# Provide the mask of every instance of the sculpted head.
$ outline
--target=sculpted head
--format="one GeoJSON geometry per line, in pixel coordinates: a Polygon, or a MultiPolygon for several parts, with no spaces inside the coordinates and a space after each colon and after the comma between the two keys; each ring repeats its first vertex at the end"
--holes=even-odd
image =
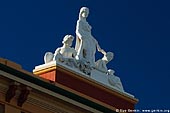
{"type": "Polygon", "coordinates": [[[79,19],[83,18],[87,18],[89,14],[89,9],[86,7],[82,7],[80,10],[79,15],[79,19]]]}
{"type": "Polygon", "coordinates": [[[70,35],[66,35],[63,39],[62,43],[66,45],[71,46],[74,39],[74,36],[70,35]]]}
{"type": "Polygon", "coordinates": [[[102,59],[108,62],[109,62],[113,59],[114,55],[114,53],[112,52],[107,52],[102,59]]]}

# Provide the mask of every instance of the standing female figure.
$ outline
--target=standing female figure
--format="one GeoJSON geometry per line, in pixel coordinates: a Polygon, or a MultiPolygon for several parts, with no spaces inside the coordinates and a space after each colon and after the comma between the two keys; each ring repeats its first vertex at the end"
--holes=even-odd
{"type": "Polygon", "coordinates": [[[80,10],[79,14],[79,18],[77,22],[76,29],[76,44],[75,49],[77,52],[77,54],[76,59],[81,60],[85,60],[90,63],[90,64],[93,68],[95,65],[95,59],[96,47],[98,51],[104,54],[106,54],[106,52],[102,49],[100,47],[96,39],[91,35],[91,31],[92,27],[90,26],[86,20],[87,16],[88,18],[89,13],[89,9],[86,7],[82,7],[80,10]]]}

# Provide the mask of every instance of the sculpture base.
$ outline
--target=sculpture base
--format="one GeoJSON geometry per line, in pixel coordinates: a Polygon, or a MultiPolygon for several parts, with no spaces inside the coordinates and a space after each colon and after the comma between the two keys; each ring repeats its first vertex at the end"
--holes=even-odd
{"type": "Polygon", "coordinates": [[[108,108],[113,110],[118,109],[134,109],[134,105],[136,104],[138,100],[134,98],[135,97],[125,92],[121,92],[111,87],[109,87],[106,83],[105,85],[106,80],[103,75],[100,75],[100,73],[97,73],[94,71],[91,76],[89,76],[83,73],[77,69],[76,68],[74,69],[68,66],[62,64],[55,61],[52,61],[52,62],[38,66],[37,65],[33,71],[34,74],[54,82],[55,85],[62,87],[62,88],[67,90],[92,101],[100,104],[108,108]],[[96,81],[99,79],[103,81],[100,82],[96,81]],[[93,74],[95,72],[98,76],[94,74],[93,74]]]}

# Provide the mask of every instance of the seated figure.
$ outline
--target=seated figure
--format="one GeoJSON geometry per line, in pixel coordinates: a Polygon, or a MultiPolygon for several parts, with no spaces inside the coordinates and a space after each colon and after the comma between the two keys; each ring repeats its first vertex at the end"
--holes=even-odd
{"type": "Polygon", "coordinates": [[[70,46],[72,46],[72,41],[73,43],[74,37],[71,35],[66,35],[63,39],[62,44],[63,42],[63,46],[56,49],[55,53],[54,54],[54,60],[56,60],[56,56],[59,54],[60,54],[64,57],[62,58],[75,58],[76,54],[76,50],[70,46]]]}
{"type": "Polygon", "coordinates": [[[70,46],[72,46],[72,41],[73,43],[74,37],[71,35],[66,35],[63,39],[62,44],[63,42],[63,46],[56,49],[55,53],[54,54],[53,60],[59,61],[63,63],[72,67],[77,67],[77,63],[75,59],[76,54],[76,50],[70,46]]]}
{"type": "Polygon", "coordinates": [[[97,62],[96,60],[95,67],[96,69],[104,73],[108,73],[108,70],[106,64],[112,60],[114,56],[115,55],[111,52],[106,52],[108,53],[104,54],[103,58],[98,60],[97,62]]]}
{"type": "Polygon", "coordinates": [[[44,57],[44,61],[45,63],[49,63],[51,61],[58,61],[70,66],[74,66],[76,67],[77,65],[75,59],[76,54],[76,50],[70,46],[72,46],[72,41],[73,43],[74,37],[71,35],[66,35],[63,39],[62,44],[63,42],[63,46],[56,49],[55,53],[54,54],[50,52],[46,52],[44,57]]]}
{"type": "Polygon", "coordinates": [[[108,81],[110,85],[111,85],[118,90],[124,92],[123,86],[121,82],[120,78],[114,75],[115,71],[110,69],[108,71],[108,81]]]}

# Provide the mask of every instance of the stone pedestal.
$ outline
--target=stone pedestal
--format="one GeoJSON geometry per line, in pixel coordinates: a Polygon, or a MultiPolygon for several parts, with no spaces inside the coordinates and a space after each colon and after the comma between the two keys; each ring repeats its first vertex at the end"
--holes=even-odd
{"type": "Polygon", "coordinates": [[[79,71],[66,66],[56,62],[57,61],[54,61],[49,63],[38,66],[37,65],[33,71],[34,74],[54,82],[55,85],[80,96],[87,99],[99,104],[111,110],[116,111],[116,109],[128,110],[133,110],[135,105],[136,104],[138,100],[132,96],[122,92],[116,90],[100,83],[95,80],[92,79],[88,76],[79,71]]]}

